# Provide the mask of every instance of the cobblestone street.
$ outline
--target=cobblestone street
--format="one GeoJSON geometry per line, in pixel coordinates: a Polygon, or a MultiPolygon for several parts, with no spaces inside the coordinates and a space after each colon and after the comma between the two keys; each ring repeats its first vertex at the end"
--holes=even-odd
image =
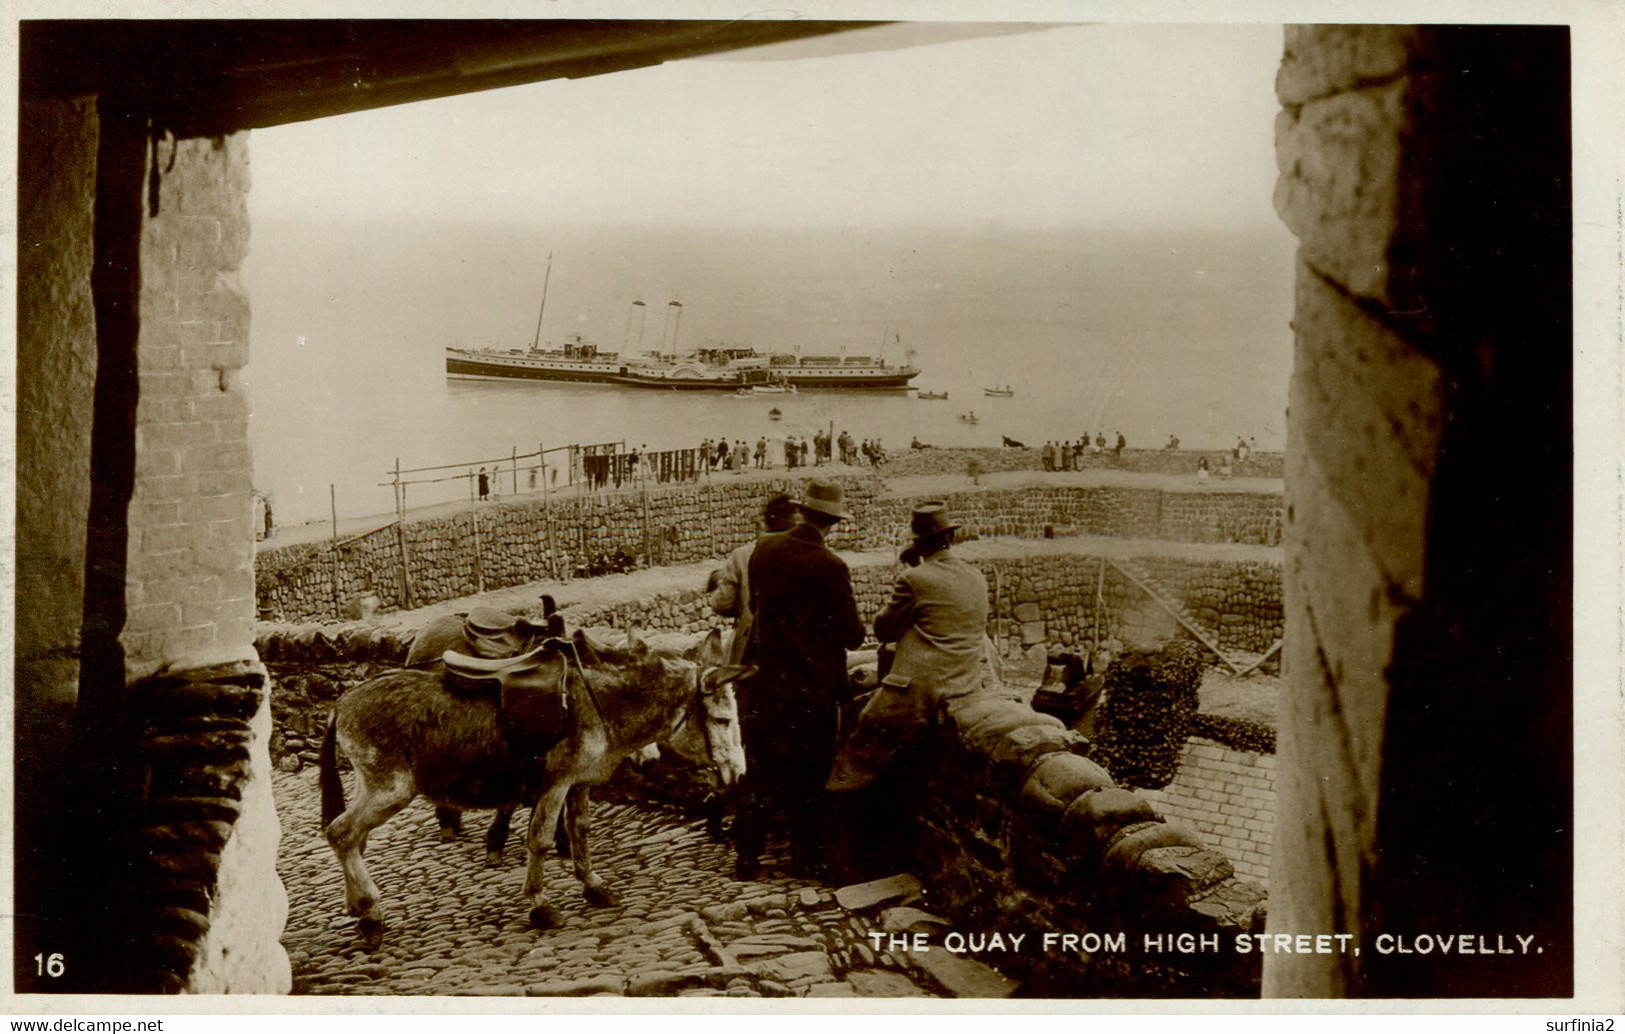
{"type": "Polygon", "coordinates": [[[381,946],[368,951],[344,909],[341,869],[318,831],[319,795],[313,766],[295,774],[277,772],[274,787],[283,830],[278,867],[290,901],[285,935],[297,994],[647,995],[860,997],[1009,995],[1016,985],[972,960],[901,956],[874,951],[866,935],[871,929],[904,929],[928,917],[916,909],[919,887],[908,878],[838,890],[788,877],[781,855],[770,855],[754,882],[733,879],[731,850],[707,835],[704,821],[671,806],[598,792],[591,813],[594,866],[624,899],[620,908],[589,908],[565,859],[549,858],[548,890],[566,918],[561,928],[532,931],[523,897],[525,812],[519,813],[501,868],[486,868],[482,838],[489,812],[468,813],[458,842],[440,843],[432,809],[421,797],[371,835],[365,859],[382,895],[387,924],[381,946]]]}

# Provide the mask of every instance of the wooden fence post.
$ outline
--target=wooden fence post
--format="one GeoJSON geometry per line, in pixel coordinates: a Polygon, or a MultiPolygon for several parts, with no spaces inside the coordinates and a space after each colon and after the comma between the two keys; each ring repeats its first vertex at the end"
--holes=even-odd
{"type": "Polygon", "coordinates": [[[393,478],[397,512],[396,531],[399,559],[398,579],[400,596],[403,606],[408,609],[414,606],[412,596],[409,569],[409,558],[404,527],[405,499],[404,487],[401,482],[400,459],[396,457],[393,478]]]}
{"type": "Polygon", "coordinates": [[[336,489],[334,484],[330,482],[330,508],[332,524],[333,592],[335,619],[342,620],[344,616],[341,588],[341,569],[336,512],[336,489]]]}

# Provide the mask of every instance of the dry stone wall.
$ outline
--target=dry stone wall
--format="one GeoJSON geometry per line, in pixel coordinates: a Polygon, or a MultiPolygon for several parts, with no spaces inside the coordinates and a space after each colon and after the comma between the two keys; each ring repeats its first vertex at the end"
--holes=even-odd
{"type": "MultiPolygon", "coordinates": [[[[332,620],[347,614],[360,596],[375,595],[384,611],[423,605],[524,583],[614,570],[718,560],[753,537],[761,504],[775,492],[800,493],[801,480],[780,479],[615,492],[534,503],[501,504],[383,529],[339,543],[307,543],[260,552],[256,570],[261,618],[288,621],[332,620]],[[407,561],[405,586],[401,580],[403,547],[407,561]]],[[[944,498],[970,536],[1028,538],[1075,534],[1205,543],[1279,544],[1283,519],[1280,495],[1224,491],[1179,491],[1109,486],[1048,486],[1023,489],[954,492],[944,498]]],[[[880,478],[842,478],[853,520],[837,525],[828,542],[842,552],[899,547],[915,498],[888,496],[880,478]]]]}
{"type": "Polygon", "coordinates": [[[1231,861],[1188,830],[1166,822],[1145,799],[1116,785],[1107,771],[1089,759],[1088,742],[1018,702],[980,695],[955,700],[934,733],[920,777],[915,851],[934,902],[967,928],[1029,933],[1034,950],[1013,953],[1007,962],[1034,995],[1257,997],[1259,956],[1228,950],[1235,935],[1263,929],[1264,889],[1237,878],[1231,861]],[[1171,939],[1174,934],[1215,937],[1224,950],[1192,954],[1148,950],[1147,938],[1171,939]],[[1042,949],[1045,934],[1074,937],[1069,950],[1064,940],[1042,949]]]}

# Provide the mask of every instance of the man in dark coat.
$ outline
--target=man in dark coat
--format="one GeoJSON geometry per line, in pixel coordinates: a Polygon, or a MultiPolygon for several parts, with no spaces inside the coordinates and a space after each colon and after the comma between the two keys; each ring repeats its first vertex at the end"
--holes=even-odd
{"type": "Polygon", "coordinates": [[[846,564],[824,545],[825,534],[846,516],[839,484],[813,479],[798,506],[804,521],[787,532],[762,536],[750,557],[748,579],[754,628],[744,659],[758,668],[757,674],[739,688],[740,711],[747,764],[736,825],[736,875],[745,880],[756,874],[771,816],[782,815],[789,820],[793,868],[806,875],[815,871],[826,797],[824,786],[835,753],[839,708],[847,696],[846,651],[861,646],[865,635],[846,564]]]}

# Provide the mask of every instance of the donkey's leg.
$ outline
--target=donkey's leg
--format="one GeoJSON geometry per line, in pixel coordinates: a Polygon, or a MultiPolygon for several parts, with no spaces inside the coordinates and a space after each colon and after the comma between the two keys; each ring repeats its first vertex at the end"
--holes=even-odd
{"type": "Polygon", "coordinates": [[[348,914],[362,918],[364,926],[381,926],[382,920],[378,889],[371,879],[361,855],[370,832],[402,809],[415,795],[415,788],[409,772],[397,771],[382,779],[375,775],[370,776],[378,783],[369,781],[368,773],[360,772],[360,792],[355,802],[326,828],[326,836],[344,871],[348,914]]]}
{"type": "Polygon", "coordinates": [[[544,864],[562,813],[572,782],[563,778],[565,765],[558,765],[558,772],[550,762],[548,774],[547,787],[533,809],[526,841],[527,855],[527,876],[523,892],[531,903],[530,921],[537,929],[545,929],[562,924],[562,916],[548,900],[544,880],[544,864]]]}
{"type": "Polygon", "coordinates": [[[435,813],[441,842],[446,843],[455,841],[462,834],[462,814],[459,809],[445,806],[436,806],[435,813]]]}
{"type": "Polygon", "coordinates": [[[590,787],[585,784],[578,784],[569,790],[563,824],[568,838],[575,875],[582,883],[584,897],[589,904],[601,907],[618,907],[621,903],[621,897],[603,882],[592,869],[588,840],[590,829],[590,787]]]}
{"type": "Polygon", "coordinates": [[[497,867],[501,865],[503,851],[510,833],[511,823],[515,808],[501,808],[496,811],[486,834],[486,863],[488,867],[497,867]]]}

